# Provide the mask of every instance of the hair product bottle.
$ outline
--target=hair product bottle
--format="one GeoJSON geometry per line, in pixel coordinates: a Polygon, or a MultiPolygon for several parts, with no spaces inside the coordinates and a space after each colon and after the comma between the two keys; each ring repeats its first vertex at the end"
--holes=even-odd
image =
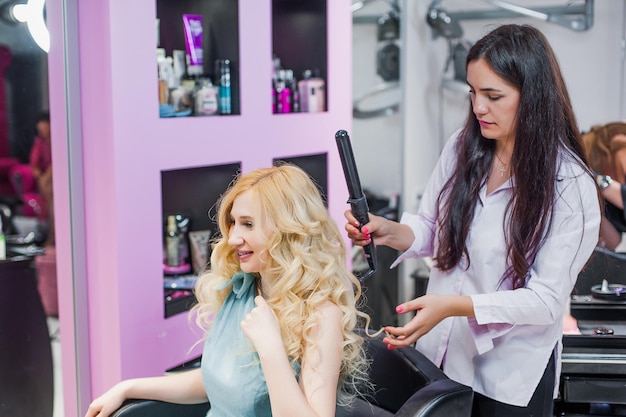
{"type": "Polygon", "coordinates": [[[167,218],[167,225],[165,241],[166,241],[166,264],[169,266],[175,267],[180,265],[179,235],[178,226],[177,227],[176,217],[173,215],[169,215],[167,218]]]}
{"type": "Polygon", "coordinates": [[[326,110],[325,105],[325,82],[319,75],[319,71],[316,70],[315,73],[310,70],[305,70],[303,74],[303,79],[298,82],[299,95],[300,101],[300,112],[322,112],[326,110]]]}
{"type": "Polygon", "coordinates": [[[2,218],[0,215],[0,260],[2,260],[6,259],[6,238],[3,229],[2,218]]]}
{"type": "Polygon", "coordinates": [[[281,62],[280,58],[273,54],[272,63],[272,82],[271,86],[272,94],[272,113],[278,113],[278,93],[277,95],[279,69],[281,69],[281,62]]]}
{"type": "Polygon", "coordinates": [[[277,88],[278,104],[277,111],[280,113],[292,113],[292,93],[290,87],[287,83],[287,70],[280,69],[279,74],[279,78],[277,88]]]}
{"type": "Polygon", "coordinates": [[[299,90],[297,84],[297,82],[292,70],[288,70],[287,75],[287,85],[291,92],[291,96],[292,112],[300,112],[300,105],[299,90]]]}
{"type": "Polygon", "coordinates": [[[202,16],[193,14],[182,14],[185,38],[186,52],[188,62],[187,69],[188,76],[199,76],[204,72],[203,67],[203,31],[202,16]]]}
{"type": "Polygon", "coordinates": [[[217,88],[213,86],[210,79],[206,78],[201,78],[196,81],[196,89],[194,93],[194,102],[195,100],[194,114],[198,116],[207,116],[216,114],[218,110],[218,97],[217,88]]]}
{"type": "Polygon", "coordinates": [[[216,61],[216,76],[219,81],[219,114],[231,114],[232,111],[231,106],[231,83],[230,60],[226,59],[216,61]]]}

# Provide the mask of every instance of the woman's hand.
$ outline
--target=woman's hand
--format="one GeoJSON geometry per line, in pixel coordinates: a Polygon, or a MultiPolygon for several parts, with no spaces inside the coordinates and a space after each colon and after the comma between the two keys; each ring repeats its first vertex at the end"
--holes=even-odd
{"type": "Polygon", "coordinates": [[[446,295],[425,295],[400,305],[395,309],[399,313],[406,313],[412,311],[416,311],[416,315],[403,327],[397,327],[387,326],[385,329],[389,336],[384,338],[383,342],[387,344],[389,349],[409,346],[411,345],[447,317],[456,316],[461,316],[474,317],[473,306],[470,296],[446,295]]]}
{"type": "Polygon", "coordinates": [[[127,398],[126,395],[125,382],[121,382],[112,387],[112,388],[99,397],[93,400],[88,409],[84,417],[107,417],[120,407],[127,398]]]}
{"type": "Polygon", "coordinates": [[[259,355],[276,352],[276,349],[282,349],[283,345],[279,324],[276,315],[266,301],[262,296],[256,296],[254,300],[256,305],[246,316],[240,325],[244,333],[252,343],[259,355]]]}
{"type": "Polygon", "coordinates": [[[414,241],[415,237],[412,229],[408,226],[386,218],[385,217],[369,214],[369,221],[366,225],[361,225],[349,209],[343,214],[347,220],[345,228],[349,237],[356,246],[364,246],[370,243],[373,238],[376,245],[384,245],[400,251],[404,251],[408,249],[414,241]]]}
{"type": "Polygon", "coordinates": [[[384,217],[377,216],[372,214],[368,214],[369,222],[365,225],[361,225],[349,209],[343,214],[348,221],[345,226],[345,229],[348,233],[348,237],[352,240],[355,245],[364,246],[370,243],[373,236],[377,244],[380,242],[376,239],[384,239],[386,231],[384,229],[384,222],[387,221],[384,217]]]}

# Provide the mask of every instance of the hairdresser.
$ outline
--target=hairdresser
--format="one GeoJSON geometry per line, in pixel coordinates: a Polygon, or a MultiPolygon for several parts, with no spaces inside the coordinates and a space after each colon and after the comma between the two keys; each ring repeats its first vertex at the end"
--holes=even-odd
{"type": "Polygon", "coordinates": [[[368,224],[360,225],[350,211],[346,212],[348,236],[358,245],[366,245],[373,237],[375,243],[403,251],[395,264],[407,258],[432,257],[434,262],[426,295],[400,304],[395,310],[399,313],[416,313],[405,326],[384,328],[390,335],[384,339],[390,349],[414,345],[452,379],[472,387],[475,392],[472,417],[551,416],[560,372],[562,321],[566,304],[579,272],[593,251],[599,235],[600,211],[598,191],[592,174],[587,167],[579,131],[556,57],[543,34],[529,25],[504,25],[487,34],[470,49],[466,63],[470,100],[468,116],[464,125],[447,143],[427,185],[417,214],[404,213],[401,223],[371,214],[368,224]]]}

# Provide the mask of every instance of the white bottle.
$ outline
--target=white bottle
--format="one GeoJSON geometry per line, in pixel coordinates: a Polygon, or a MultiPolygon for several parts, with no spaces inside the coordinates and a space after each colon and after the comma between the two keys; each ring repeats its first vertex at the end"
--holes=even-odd
{"type": "Polygon", "coordinates": [[[2,218],[0,215],[0,260],[5,260],[6,258],[6,238],[4,233],[3,231],[2,218]]]}
{"type": "Polygon", "coordinates": [[[218,112],[218,92],[217,87],[213,86],[209,79],[204,79],[198,82],[198,87],[195,92],[195,107],[194,111],[196,115],[202,116],[213,115],[218,112]]]}

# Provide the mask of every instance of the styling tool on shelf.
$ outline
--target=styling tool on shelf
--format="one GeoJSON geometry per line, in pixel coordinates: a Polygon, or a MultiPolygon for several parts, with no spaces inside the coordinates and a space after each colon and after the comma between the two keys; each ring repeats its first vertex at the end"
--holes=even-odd
{"type": "MultiPolygon", "coordinates": [[[[359,229],[363,225],[369,223],[369,209],[367,201],[361,185],[348,133],[344,130],[338,130],[335,136],[338,149],[346,181],[348,187],[349,197],[347,201],[350,205],[353,214],[360,224],[359,229]]],[[[370,276],[376,271],[377,265],[376,249],[373,238],[370,243],[362,248],[369,267],[368,271],[358,277],[361,282],[370,276]]]]}
{"type": "Polygon", "coordinates": [[[591,287],[592,295],[595,298],[606,300],[615,301],[626,301],[626,286],[619,284],[609,284],[607,280],[603,280],[601,285],[595,285],[591,287]]]}

